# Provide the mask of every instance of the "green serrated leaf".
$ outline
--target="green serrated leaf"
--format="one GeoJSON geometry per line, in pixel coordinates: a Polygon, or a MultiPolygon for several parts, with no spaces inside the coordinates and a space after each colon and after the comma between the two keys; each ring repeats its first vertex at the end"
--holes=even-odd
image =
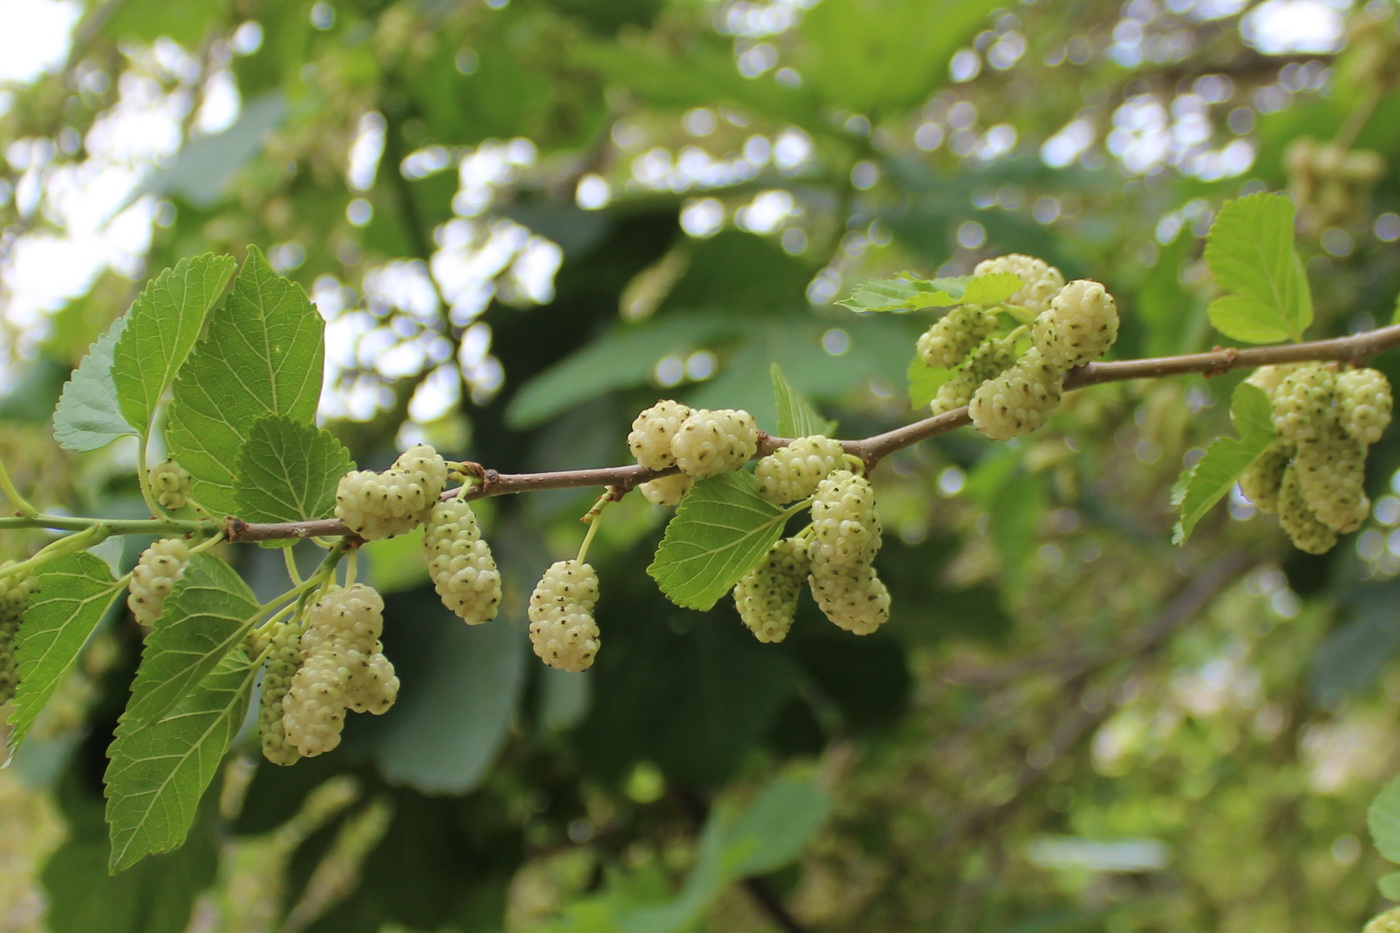
{"type": "Polygon", "coordinates": [[[753,474],[740,470],[697,482],[681,503],[669,524],[648,571],[668,598],[681,607],[702,610],[710,609],[766,552],[781,534],[789,513],[760,497],[753,474]]]}
{"type": "Polygon", "coordinates": [[[1229,294],[1212,302],[1207,312],[1213,325],[1223,334],[1236,340],[1258,343],[1287,339],[1300,340],[1313,318],[1311,295],[1304,268],[1294,249],[1294,205],[1285,195],[1262,193],[1228,202],[1221,210],[1207,237],[1205,259],[1218,284],[1229,294]]]}
{"type": "Polygon", "coordinates": [[[245,716],[257,668],[239,646],[220,659],[213,671],[195,686],[163,720],[139,729],[126,714],[120,721],[108,753],[110,760],[105,776],[107,802],[106,817],[110,827],[111,850],[108,869],[115,874],[150,854],[168,851],[184,843],[202,797],[245,716]]]}
{"type": "Polygon", "coordinates": [[[48,564],[36,578],[36,592],[25,612],[17,642],[16,655],[19,677],[10,723],[9,754],[17,751],[41,710],[73,667],[84,644],[115,598],[123,589],[103,560],[84,551],[60,557],[48,564]]]}
{"type": "Polygon", "coordinates": [[[54,413],[54,436],[60,445],[70,450],[85,451],[98,449],[123,436],[134,436],[138,433],[124,418],[119,407],[117,390],[112,376],[113,350],[127,325],[127,317],[117,319],[105,333],[95,341],[65,386],[54,413]]]}
{"type": "Polygon", "coordinates": [[[206,254],[192,259],[184,259],[149,282],[127,313],[128,324],[114,348],[111,372],[123,416],[144,435],[148,433],[158,404],[194,345],[210,309],[221,296],[237,264],[231,257],[206,254]]]}
{"type": "Polygon", "coordinates": [[[1386,875],[1379,879],[1378,884],[1378,888],[1381,894],[1388,899],[1394,901],[1400,901],[1400,872],[1395,872],[1386,875]]]}
{"type": "Polygon", "coordinates": [[[132,685],[132,696],[122,720],[134,728],[147,727],[165,715],[237,645],[263,611],[247,585],[227,562],[207,554],[194,554],[167,597],[161,614],[146,642],[140,666],[132,685]]]}
{"type": "Polygon", "coordinates": [[[956,304],[960,298],[946,292],[924,292],[913,281],[897,279],[868,280],[860,283],[849,297],[834,303],[857,312],[911,311],[914,302],[922,297],[933,302],[944,301],[949,305],[956,304]]]}
{"type": "Polygon", "coordinates": [[[821,416],[810,403],[787,382],[778,363],[772,363],[770,369],[778,415],[777,430],[779,436],[792,438],[805,437],[817,434],[829,436],[835,431],[836,423],[821,416]]]}
{"type": "Polygon", "coordinates": [[[1400,776],[1387,784],[1375,798],[1368,809],[1367,824],[1374,843],[1381,855],[1391,862],[1400,863],[1400,776]]]}
{"type": "Polygon", "coordinates": [[[1182,474],[1173,493],[1179,504],[1180,516],[1173,533],[1173,543],[1184,544],[1197,523],[1212,507],[1232,489],[1240,474],[1251,465],[1275,439],[1268,398],[1262,390],[1248,383],[1240,383],[1232,397],[1231,415],[1240,438],[1220,438],[1213,442],[1193,468],[1182,474]]]}
{"type": "Polygon", "coordinates": [[[923,409],[933,400],[942,386],[953,378],[955,371],[951,369],[929,367],[917,354],[911,361],[907,369],[908,391],[911,407],[915,409],[923,409]]]}
{"type": "Polygon", "coordinates": [[[1000,272],[974,276],[968,279],[961,301],[965,304],[993,305],[1006,301],[1025,284],[1018,275],[1008,272],[1000,272]]]}
{"type": "Polygon", "coordinates": [[[227,299],[211,313],[207,335],[199,341],[175,381],[166,437],[173,457],[191,474],[192,497],[213,511],[231,514],[238,509],[235,474],[250,427],[261,417],[281,415],[308,425],[315,416],[322,382],[324,323],[300,287],[290,280],[275,274],[257,249],[252,247],[227,299]]]}
{"type": "MultiPolygon", "coordinates": [[[[260,418],[250,427],[239,462],[235,488],[238,513],[241,518],[254,522],[278,522],[320,519],[332,515],[338,480],[353,467],[350,455],[341,443],[326,430],[282,416],[260,418]]],[[[277,542],[288,547],[293,541],[277,542]]]]}

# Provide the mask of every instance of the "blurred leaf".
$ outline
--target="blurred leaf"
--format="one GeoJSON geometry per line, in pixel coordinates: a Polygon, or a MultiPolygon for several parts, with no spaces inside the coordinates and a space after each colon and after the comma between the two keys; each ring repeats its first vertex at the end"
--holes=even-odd
{"type": "Polygon", "coordinates": [[[818,434],[829,436],[835,431],[836,423],[822,417],[786,380],[778,363],[773,363],[770,368],[778,416],[776,429],[779,436],[793,438],[805,437],[818,434]]]}
{"type": "Polygon", "coordinates": [[[711,608],[766,552],[781,535],[789,514],[760,496],[753,475],[742,470],[698,481],[680,504],[647,571],[667,597],[681,607],[704,610],[711,608]]]}
{"type": "Polygon", "coordinates": [[[287,105],[281,93],[275,91],[255,99],[244,101],[238,119],[227,129],[214,135],[195,138],[187,142],[171,165],[151,178],[149,188],[156,193],[178,195],[198,208],[213,208],[225,198],[242,168],[261,152],[268,136],[283,120],[287,112],[287,105]]]}
{"type": "Polygon", "coordinates": [[[1240,438],[1216,438],[1195,466],[1183,473],[1178,483],[1181,490],[1179,519],[1173,531],[1173,543],[1184,544],[1199,520],[1232,489],[1240,474],[1252,464],[1275,439],[1270,404],[1265,392],[1243,381],[1235,388],[1230,413],[1240,438]]]}
{"type": "Polygon", "coordinates": [[[1005,301],[1023,286],[1021,279],[1013,273],[1000,272],[977,276],[965,276],[925,280],[907,273],[892,279],[869,280],[858,285],[851,297],[835,303],[858,312],[907,311],[950,307],[963,304],[994,305],[1005,301]]]}
{"type": "Polygon", "coordinates": [[[764,789],[754,802],[727,821],[724,833],[728,868],[735,879],[771,873],[796,859],[827,818],[832,800],[812,779],[779,778],[764,789]]]}
{"type": "Polygon", "coordinates": [[[60,445],[70,450],[83,451],[99,449],[117,438],[138,433],[125,419],[120,410],[117,391],[112,372],[114,348],[127,326],[128,318],[124,315],[115,320],[109,330],[95,341],[64,388],[54,414],[54,437],[60,445]]]}
{"type": "Polygon", "coordinates": [[[123,590],[104,561],[88,553],[79,552],[60,557],[45,565],[35,580],[36,591],[26,611],[18,634],[15,660],[19,677],[9,721],[8,750],[10,757],[19,749],[39,713],[74,666],[86,640],[116,598],[123,590]]]}
{"type": "Polygon", "coordinates": [[[218,27],[227,15],[228,0],[214,0],[193,4],[172,4],[159,0],[126,0],[115,6],[113,12],[102,25],[102,32],[114,38],[150,43],[163,36],[173,40],[189,51],[197,49],[210,31],[218,27]]]}
{"type": "Polygon", "coordinates": [[[41,878],[48,906],[43,922],[50,933],[183,933],[190,927],[196,899],[217,880],[220,848],[217,795],[210,795],[201,806],[186,844],[176,852],[155,856],[115,877],[109,876],[110,847],[99,801],[85,799],[79,804],[64,802],[68,835],[43,865],[41,878]]]}
{"type": "Polygon", "coordinates": [[[122,720],[133,730],[145,728],[165,716],[237,646],[264,610],[246,584],[227,562],[203,552],[193,555],[165,601],[158,621],[148,636],[139,669],[131,687],[131,699],[122,720]]]}
{"type": "Polygon", "coordinates": [[[1378,888],[1381,894],[1388,899],[1394,901],[1400,901],[1400,872],[1394,872],[1381,877],[1378,882],[1378,888]]]}
{"type": "Polygon", "coordinates": [[[191,259],[184,259],[149,282],[126,314],[128,323],[114,347],[111,373],[124,417],[144,435],[148,435],[155,411],[201,332],[208,311],[220,299],[237,263],[230,257],[207,254],[191,259]]]}
{"type": "Polygon", "coordinates": [[[929,366],[920,356],[916,355],[910,360],[907,370],[908,394],[911,406],[915,410],[924,409],[933,401],[941,387],[953,378],[956,370],[929,366]]]}
{"type": "Polygon", "coordinates": [[[146,856],[176,848],[185,841],[200,800],[216,772],[244,718],[258,666],[253,664],[239,647],[232,650],[165,719],[140,729],[124,718],[109,749],[110,764],[106,772],[107,798],[106,816],[110,827],[111,849],[108,869],[114,873],[130,867],[146,856]]]}
{"type": "Polygon", "coordinates": [[[1381,855],[1391,862],[1400,863],[1400,777],[1390,781],[1373,800],[1368,811],[1367,824],[1374,843],[1381,855]]]}
{"type": "Polygon", "coordinates": [[[385,631],[385,653],[392,658],[403,687],[391,713],[359,724],[372,746],[379,770],[389,781],[432,794],[460,794],[477,786],[486,777],[509,732],[525,682],[527,641],[522,630],[499,619],[489,625],[469,626],[448,611],[430,590],[390,596],[385,615],[414,621],[385,631]]]}
{"type": "Polygon", "coordinates": [[[948,80],[948,65],[955,51],[971,41],[977,30],[988,25],[988,16],[1001,5],[991,0],[941,0],[937,4],[921,0],[827,0],[805,13],[797,31],[804,41],[795,48],[794,65],[817,97],[825,103],[870,116],[874,122],[887,115],[898,114],[924,101],[948,80]]]}
{"type": "Polygon", "coordinates": [[[298,285],[274,273],[256,247],[251,247],[227,300],[212,312],[206,336],[199,342],[175,382],[166,435],[172,456],[192,475],[192,497],[214,512],[232,514],[239,509],[235,473],[249,429],[263,415],[281,415],[308,425],[315,416],[321,391],[324,321],[298,285]]]}
{"type": "Polygon", "coordinates": [[[1400,648],[1400,626],[1396,626],[1394,609],[1400,594],[1400,585],[1392,580],[1356,585],[1345,598],[1341,625],[1329,633],[1313,653],[1310,663],[1310,687],[1314,699],[1324,707],[1335,708],[1342,700],[1373,685],[1400,648]]]}
{"type": "Polygon", "coordinates": [[[1264,343],[1288,339],[1300,341],[1313,316],[1311,296],[1306,274],[1294,248],[1294,205],[1285,195],[1261,193],[1228,202],[1219,213],[1207,237],[1205,259],[1218,284],[1230,294],[1213,300],[1207,311],[1214,327],[1228,337],[1245,342],[1264,343]]]}
{"type": "MultiPolygon", "coordinates": [[[[324,429],[283,416],[270,416],[257,419],[251,426],[240,457],[235,492],[239,517],[249,522],[289,522],[329,517],[334,509],[336,489],[340,478],[354,467],[349,454],[336,437],[324,429]]],[[[282,547],[296,542],[289,540],[277,542],[282,547]]]]}

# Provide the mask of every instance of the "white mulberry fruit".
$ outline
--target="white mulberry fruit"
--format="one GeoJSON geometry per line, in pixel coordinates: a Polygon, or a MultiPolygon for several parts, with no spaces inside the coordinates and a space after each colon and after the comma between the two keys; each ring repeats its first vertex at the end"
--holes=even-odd
{"type": "Polygon", "coordinates": [[[1057,407],[1062,396],[1063,372],[1045,362],[1034,346],[1010,368],[998,376],[980,384],[969,404],[969,414],[977,430],[992,440],[1005,440],[1037,430],[1047,422],[1057,407]]]}
{"type": "Polygon", "coordinates": [[[1345,371],[1336,377],[1335,388],[1339,417],[1342,427],[1350,436],[1367,445],[1375,444],[1388,426],[1392,418],[1393,399],[1390,385],[1384,374],[1374,369],[1364,368],[1345,371]]]}
{"type": "Polygon", "coordinates": [[[660,400],[656,404],[640,413],[633,422],[632,429],[627,438],[629,449],[640,464],[648,469],[661,470],[675,466],[676,460],[672,450],[673,439],[682,424],[693,413],[689,407],[673,400],[660,400]]]}
{"type": "Polygon", "coordinates": [[[1010,254],[979,262],[974,268],[974,274],[978,276],[1001,272],[1014,273],[1021,278],[1024,285],[1007,299],[1007,303],[1023,307],[1035,314],[1042,312],[1066,282],[1058,269],[1037,258],[1021,254],[1010,254]]]}
{"type": "Polygon", "coordinates": [[[285,737],[302,757],[312,757],[331,751],[339,745],[346,712],[345,689],[346,678],[340,668],[339,660],[328,652],[319,651],[305,658],[293,676],[283,700],[282,725],[285,737]]]}
{"type": "Polygon", "coordinates": [[[819,434],[797,439],[759,460],[755,470],[759,493],[766,499],[777,504],[784,504],[808,497],[814,492],[819,482],[835,470],[842,460],[844,449],[839,441],[819,434]]]}
{"type": "Polygon", "coordinates": [[[420,443],[403,452],[391,466],[391,472],[399,472],[408,478],[412,496],[416,496],[417,511],[422,512],[433,507],[446,487],[448,475],[448,468],[444,459],[433,447],[420,443]]]}
{"type": "Polygon", "coordinates": [[[1055,369],[1068,370],[1089,362],[1103,355],[1116,340],[1119,324],[1115,301],[1102,284],[1089,280],[1076,280],[1064,286],[1051,302],[1049,307],[1036,317],[1032,330],[1034,343],[1046,363],[1055,369]]]}
{"type": "Polygon", "coordinates": [[[1281,381],[1272,395],[1272,417],[1275,430],[1280,438],[1295,443],[1312,440],[1328,427],[1337,414],[1334,407],[1336,378],[1331,370],[1319,364],[1308,364],[1288,373],[1281,381]]]}
{"type": "Polygon", "coordinates": [[[641,484],[639,488],[644,498],[656,505],[669,506],[677,506],[683,497],[692,487],[694,480],[691,476],[682,473],[656,479],[641,484]]]}
{"type": "Polygon", "coordinates": [[[164,602],[183,573],[191,555],[187,544],[182,538],[168,538],[155,541],[141,555],[132,573],[129,589],[128,606],[138,623],[149,626],[154,624],[162,612],[164,602]]]}
{"type": "Polygon", "coordinates": [[[916,352],[926,365],[936,368],[952,368],[958,366],[976,346],[982,342],[995,328],[995,316],[978,307],[972,306],[958,306],[951,310],[932,325],[916,342],[916,352]]]}
{"type": "Polygon", "coordinates": [[[173,459],[168,459],[148,469],[148,481],[158,503],[163,507],[169,509],[179,509],[187,504],[191,481],[190,474],[173,459]]]}
{"type": "Polygon", "coordinates": [[[422,487],[412,481],[407,474],[392,470],[381,473],[370,471],[353,471],[342,477],[337,487],[335,515],[364,540],[378,540],[406,533],[419,524],[424,499],[422,487]]]}
{"type": "Polygon", "coordinates": [[[671,442],[676,465],[685,473],[697,478],[713,476],[741,468],[757,452],[757,427],[752,415],[742,410],[710,410],[701,409],[693,412],[681,425],[671,442]]]}
{"type": "Polygon", "coordinates": [[[436,590],[446,606],[470,625],[483,623],[495,618],[501,599],[501,579],[488,544],[481,538],[476,516],[469,502],[455,497],[436,505],[427,516],[423,546],[428,568],[436,590]]]}
{"type": "Polygon", "coordinates": [[[530,637],[534,652],[549,666],[572,672],[582,672],[591,666],[600,647],[599,631],[593,617],[592,611],[598,597],[598,577],[590,565],[574,559],[555,562],[547,569],[531,594],[528,611],[530,637]]]}
{"type": "Polygon", "coordinates": [[[887,589],[868,560],[848,565],[834,565],[814,558],[809,579],[811,591],[822,612],[837,626],[856,635],[871,634],[889,618],[890,597],[887,589]]]}
{"type": "Polygon", "coordinates": [[[807,540],[794,537],[778,541],[765,555],[762,560],[735,585],[733,595],[736,607],[743,622],[762,643],[782,642],[793,624],[800,592],[810,566],[807,540]]]}
{"type": "Polygon", "coordinates": [[[1244,381],[1255,386],[1265,392],[1271,399],[1286,376],[1300,368],[1304,364],[1272,364],[1259,367],[1244,381]]]}
{"type": "Polygon", "coordinates": [[[1340,533],[1348,533],[1358,529],[1370,512],[1370,502],[1364,491],[1366,446],[1334,424],[1315,439],[1299,443],[1292,468],[1296,474],[1301,493],[1309,508],[1319,521],[1340,533]]]}
{"type": "Polygon", "coordinates": [[[867,479],[848,470],[837,470],[820,482],[813,496],[811,514],[815,539],[811,546],[813,560],[833,565],[851,564],[872,558],[880,547],[882,530],[875,508],[874,489],[867,479]]]}

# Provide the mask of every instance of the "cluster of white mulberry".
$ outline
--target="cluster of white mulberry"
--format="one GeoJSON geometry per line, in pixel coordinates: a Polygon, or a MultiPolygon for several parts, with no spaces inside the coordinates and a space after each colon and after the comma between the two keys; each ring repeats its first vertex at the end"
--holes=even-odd
{"type": "Polygon", "coordinates": [[[1334,365],[1312,363],[1262,367],[1247,380],[1267,392],[1277,439],[1240,477],[1241,492],[1263,512],[1277,512],[1282,527],[1297,547],[1309,553],[1323,553],[1335,545],[1338,535],[1357,530],[1370,512],[1370,502],[1364,491],[1364,471],[1368,448],[1378,440],[1391,419],[1393,401],[1388,379],[1377,370],[1362,368],[1336,372],[1334,365]]]}
{"type": "Polygon", "coordinates": [[[133,571],[129,586],[128,607],[137,622],[148,627],[154,625],[162,612],[165,601],[178,579],[182,576],[190,558],[189,548],[184,538],[166,538],[155,541],[141,554],[133,571]]]}
{"type": "MultiPolygon", "coordinates": [[[[23,613],[33,590],[32,578],[27,575],[15,575],[0,579],[0,706],[13,697],[18,681],[18,675],[16,655],[16,638],[23,613]]],[[[0,568],[5,569],[13,565],[13,561],[6,561],[0,568]]]]}
{"type": "Polygon", "coordinates": [[[694,479],[714,476],[741,468],[757,452],[758,434],[755,418],[746,411],[727,409],[718,410],[694,409],[672,400],[663,400],[638,415],[628,436],[628,447],[642,466],[656,471],[678,467],[682,473],[641,484],[640,490],[648,500],[661,505],[675,505],[690,488],[694,479]]]}
{"type": "Polygon", "coordinates": [[[383,602],[377,591],[359,582],[348,587],[332,585],[305,613],[305,627],[295,622],[280,623],[271,636],[272,648],[263,680],[259,716],[263,753],[273,763],[286,765],[333,750],[340,742],[346,711],[382,714],[393,705],[400,683],[382,649],[383,602]]]}
{"type": "Polygon", "coordinates": [[[1006,300],[1034,317],[1029,348],[1017,354],[1018,333],[1001,334],[997,310],[970,305],[957,307],[935,322],[919,340],[916,349],[921,359],[930,367],[955,370],[941,387],[929,408],[937,415],[966,405],[975,427],[991,439],[1004,440],[1039,429],[1049,418],[1061,400],[1065,372],[1098,358],[1110,348],[1118,333],[1118,316],[1114,300],[1100,283],[1082,279],[1066,284],[1059,270],[1034,257],[1014,254],[980,262],[973,271],[977,275],[1013,272],[1024,284],[1006,300]]]}
{"type": "Polygon", "coordinates": [[[188,501],[191,479],[190,474],[173,459],[168,459],[148,469],[148,481],[157,501],[162,507],[173,510],[184,507],[188,501]]]}
{"type": "Polygon", "coordinates": [[[1363,213],[1372,187],[1385,173],[1386,163],[1381,153],[1368,150],[1348,150],[1336,144],[1303,137],[1293,141],[1285,151],[1284,160],[1289,182],[1289,195],[1300,208],[1304,224],[1314,233],[1363,213]]]}
{"type": "Polygon", "coordinates": [[[364,540],[383,539],[406,533],[418,526],[436,504],[446,485],[449,470],[443,458],[430,445],[418,444],[401,454],[386,472],[354,471],[341,478],[336,491],[335,515],[364,540]]]}

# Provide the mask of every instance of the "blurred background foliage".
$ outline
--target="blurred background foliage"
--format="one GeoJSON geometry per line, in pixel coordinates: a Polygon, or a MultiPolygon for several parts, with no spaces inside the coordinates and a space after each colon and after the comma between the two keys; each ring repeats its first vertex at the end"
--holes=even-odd
{"type": "MultiPolygon", "coordinates": [[[[0,8],[25,41],[69,35],[49,61],[0,85],[0,307],[5,308],[1,457],[38,504],[88,514],[139,514],[131,449],[72,459],[51,444],[47,417],[70,368],[152,272],[198,252],[258,246],[310,292],[329,325],[324,420],[369,468],[418,438],[503,471],[625,463],[629,419],[658,397],[750,410],[773,429],[770,362],[854,438],[910,421],[903,377],[924,318],[852,315],[830,304],[864,276],[967,273],[979,258],[1023,251],[1109,285],[1125,317],[1119,358],[1209,348],[1201,238],[1223,200],[1259,189],[1294,192],[1322,338],[1390,322],[1400,284],[1400,33],[1392,0],[999,0],[218,0],[20,0],[0,8]]],[[[243,744],[185,848],[108,879],[100,814],[102,757],[139,653],[139,630],[122,614],[107,621],[46,724],[0,781],[0,931],[573,931],[1355,931],[1383,905],[1374,882],[1386,870],[1364,834],[1366,804],[1398,765],[1400,444],[1390,435],[1371,453],[1372,521],[1325,558],[1300,556],[1240,498],[1208,517],[1185,549],[1171,546],[1169,487],[1226,420],[1232,377],[1097,387],[1071,396],[1045,432],[1002,446],[961,430],[890,458],[876,474],[895,616],[879,634],[855,640],[805,609],[788,642],[758,645],[726,603],[703,615],[670,607],[643,572],[666,515],[634,497],[611,511],[591,552],[601,572],[604,650],[587,676],[548,671],[528,655],[523,605],[541,566],[575,550],[590,491],[493,500],[482,507],[508,590],[500,621],[464,628],[437,604],[410,538],[367,547],[370,581],[390,595],[386,644],[405,686],[398,706],[382,720],[351,723],[341,751],[280,771],[243,744]]],[[[240,558],[255,587],[281,571],[260,551],[240,558]]]]}

